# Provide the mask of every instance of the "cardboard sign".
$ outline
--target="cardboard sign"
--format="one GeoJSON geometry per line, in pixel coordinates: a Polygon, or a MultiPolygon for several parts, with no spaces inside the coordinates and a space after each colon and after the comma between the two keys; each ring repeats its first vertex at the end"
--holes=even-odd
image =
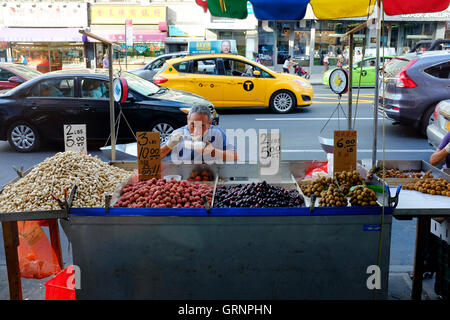
{"type": "Polygon", "coordinates": [[[281,136],[279,131],[280,130],[276,129],[269,132],[266,130],[259,130],[259,150],[258,154],[260,174],[267,176],[273,176],[277,174],[279,170],[280,166],[281,156],[281,136]]]}
{"type": "Polygon", "coordinates": [[[75,124],[64,125],[64,139],[65,151],[69,151],[78,152],[82,153],[87,154],[86,124],[73,125],[75,124]]]}
{"type": "Polygon", "coordinates": [[[152,178],[161,178],[161,166],[160,143],[160,132],[137,132],[137,141],[138,163],[138,169],[139,181],[143,181],[148,180],[152,178]]]}
{"type": "Polygon", "coordinates": [[[357,132],[354,130],[347,130],[345,131],[334,131],[334,142],[333,167],[334,173],[345,171],[356,170],[357,150],[357,132]]]}

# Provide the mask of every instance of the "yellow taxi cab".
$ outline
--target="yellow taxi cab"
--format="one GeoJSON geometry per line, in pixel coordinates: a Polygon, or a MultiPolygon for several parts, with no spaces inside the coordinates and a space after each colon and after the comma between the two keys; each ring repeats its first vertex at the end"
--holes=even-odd
{"type": "Polygon", "coordinates": [[[262,65],[235,54],[203,54],[201,55],[192,55],[168,60],[152,80],[156,84],[193,93],[203,97],[213,103],[216,108],[237,107],[270,107],[275,113],[288,113],[298,106],[308,106],[312,104],[313,92],[312,85],[305,79],[297,75],[275,72],[262,65]]]}

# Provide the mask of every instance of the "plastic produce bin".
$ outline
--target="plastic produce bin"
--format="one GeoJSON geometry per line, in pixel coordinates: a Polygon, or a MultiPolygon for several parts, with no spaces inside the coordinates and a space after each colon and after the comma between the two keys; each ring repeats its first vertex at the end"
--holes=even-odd
{"type": "Polygon", "coordinates": [[[72,283],[68,283],[69,278],[73,276],[74,273],[73,266],[68,266],[63,270],[50,279],[45,283],[46,291],[45,300],[76,300],[75,289],[75,285],[72,283]]]}

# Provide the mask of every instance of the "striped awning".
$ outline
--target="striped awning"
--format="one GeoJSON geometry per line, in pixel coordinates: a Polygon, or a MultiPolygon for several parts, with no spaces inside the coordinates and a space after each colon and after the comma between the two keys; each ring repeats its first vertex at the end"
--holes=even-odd
{"type": "MultiPolygon", "coordinates": [[[[299,20],[304,18],[308,3],[312,8],[316,17],[321,20],[357,17],[364,17],[372,14],[377,0],[353,0],[349,1],[337,0],[249,0],[253,6],[253,10],[256,18],[260,20],[299,20]]],[[[450,0],[384,0],[383,3],[385,14],[389,15],[412,14],[419,13],[438,12],[446,10],[450,4],[450,0]]],[[[195,2],[205,8],[205,3],[213,16],[243,19],[247,17],[248,12],[246,4],[248,0],[198,0],[195,2]]]]}

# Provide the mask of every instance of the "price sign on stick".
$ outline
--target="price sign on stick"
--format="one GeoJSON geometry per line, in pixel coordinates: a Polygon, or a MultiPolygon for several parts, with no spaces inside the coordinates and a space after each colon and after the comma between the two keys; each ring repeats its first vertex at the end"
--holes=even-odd
{"type": "Polygon", "coordinates": [[[259,130],[259,167],[261,175],[269,176],[273,176],[277,174],[279,170],[280,166],[281,156],[281,136],[279,130],[275,129],[276,130],[271,130],[268,133],[267,130],[259,130]]]}
{"type": "Polygon", "coordinates": [[[357,132],[354,130],[347,130],[345,131],[334,131],[334,144],[333,167],[334,173],[345,171],[356,170],[357,150],[357,132]]]}
{"type": "Polygon", "coordinates": [[[87,155],[86,124],[69,124],[64,126],[64,137],[65,151],[70,151],[83,153],[87,155]]]}
{"type": "Polygon", "coordinates": [[[160,143],[160,132],[137,132],[137,141],[138,163],[138,167],[139,181],[143,181],[148,180],[152,178],[161,178],[161,166],[160,143]]]}

